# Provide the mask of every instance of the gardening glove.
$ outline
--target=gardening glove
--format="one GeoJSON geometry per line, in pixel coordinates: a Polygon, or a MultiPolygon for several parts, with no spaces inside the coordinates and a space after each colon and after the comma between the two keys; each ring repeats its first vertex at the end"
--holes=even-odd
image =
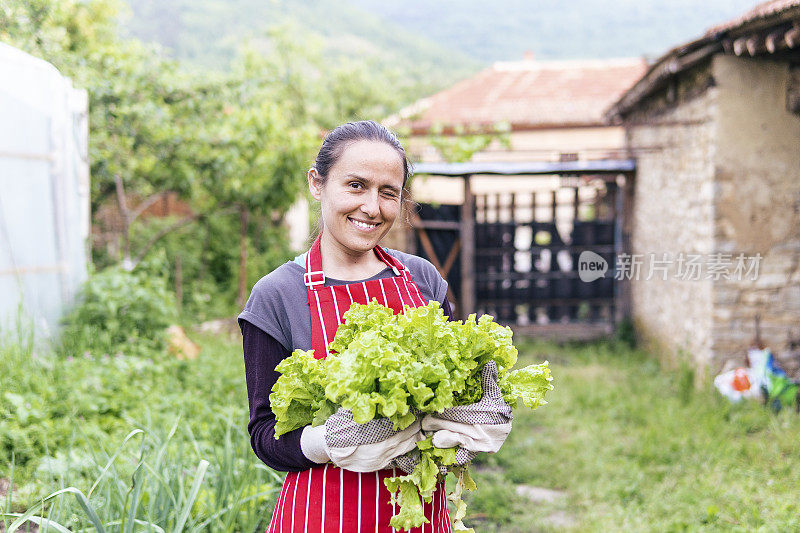
{"type": "MultiPolygon", "coordinates": [[[[420,451],[416,448],[394,459],[388,466],[398,468],[407,474],[411,474],[414,469],[420,461],[420,451]]],[[[477,452],[471,452],[463,448],[459,447],[456,453],[456,465],[463,465],[471,461],[477,456],[477,452]]],[[[439,465],[439,474],[446,475],[448,471],[448,465],[439,465]]]]}
{"type": "MultiPolygon", "coordinates": [[[[426,433],[433,433],[432,444],[439,448],[459,447],[467,452],[497,452],[505,440],[511,429],[512,409],[504,400],[497,382],[497,367],[495,361],[489,361],[482,370],[481,377],[483,393],[481,400],[474,404],[453,407],[445,410],[441,413],[432,413],[421,419],[422,430],[426,433]]],[[[469,455],[459,450],[462,459],[469,455]]]]}
{"type": "Polygon", "coordinates": [[[388,467],[393,459],[414,449],[417,442],[425,438],[420,429],[420,420],[416,419],[409,427],[398,431],[394,430],[392,421],[387,418],[374,419],[364,424],[358,424],[353,419],[352,410],[341,408],[330,416],[324,424],[316,427],[306,426],[301,435],[301,448],[304,455],[314,462],[323,463],[330,461],[341,468],[358,472],[372,472],[388,467]]]}

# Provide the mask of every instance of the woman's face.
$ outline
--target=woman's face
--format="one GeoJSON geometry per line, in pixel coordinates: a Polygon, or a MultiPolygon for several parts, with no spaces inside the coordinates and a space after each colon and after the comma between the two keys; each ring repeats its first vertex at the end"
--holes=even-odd
{"type": "Polygon", "coordinates": [[[339,246],[344,253],[360,255],[373,249],[390,229],[400,210],[404,171],[401,155],[389,144],[378,141],[360,140],[347,145],[339,158],[329,171],[327,181],[324,186],[318,184],[316,170],[309,170],[308,179],[311,195],[320,202],[324,229],[334,246],[339,246]]]}

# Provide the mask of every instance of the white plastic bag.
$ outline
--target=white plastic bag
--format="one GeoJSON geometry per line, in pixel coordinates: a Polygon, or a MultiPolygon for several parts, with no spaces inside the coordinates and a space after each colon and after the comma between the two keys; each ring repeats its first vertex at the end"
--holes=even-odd
{"type": "Polygon", "coordinates": [[[761,397],[761,379],[758,372],[752,368],[739,368],[720,374],[714,378],[714,384],[718,391],[733,402],[737,402],[745,398],[756,399],[761,397]],[[745,382],[749,384],[749,388],[742,390],[736,390],[742,388],[742,377],[746,378],[745,382]]]}

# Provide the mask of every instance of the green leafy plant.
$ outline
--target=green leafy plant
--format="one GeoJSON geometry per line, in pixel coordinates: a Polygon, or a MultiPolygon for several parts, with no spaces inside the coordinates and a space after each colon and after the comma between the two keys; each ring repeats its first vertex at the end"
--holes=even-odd
{"type": "Polygon", "coordinates": [[[168,289],[162,259],[155,257],[132,272],[116,267],[111,267],[92,275],[82,288],[79,297],[79,302],[65,318],[60,350],[63,355],[79,355],[85,353],[112,354],[121,353],[142,354],[164,348],[166,326],[176,320],[174,297],[168,289]]]}
{"type": "MultiPolygon", "coordinates": [[[[403,314],[394,315],[392,310],[374,300],[367,305],[352,304],[330,347],[334,353],[323,359],[315,359],[312,351],[297,350],[277,366],[281,374],[269,399],[276,417],[276,436],[309,424],[320,424],[340,407],[352,410],[355,422],[365,423],[376,417],[387,417],[400,430],[413,422],[417,413],[434,413],[458,405],[466,405],[479,401],[482,395],[481,372],[487,362],[494,361],[498,368],[498,383],[506,401],[514,408],[520,398],[527,407],[534,409],[546,403],[544,396],[552,387],[548,362],[511,370],[517,360],[517,349],[513,346],[511,330],[494,322],[492,317],[471,315],[464,321],[448,321],[436,301],[422,307],[407,308],[403,314]]],[[[426,523],[420,498],[430,502],[435,489],[440,466],[455,464],[455,448],[444,450],[436,449],[427,438],[417,444],[421,459],[411,474],[386,479],[386,485],[401,508],[391,521],[392,527],[410,529],[426,523]]],[[[460,502],[460,490],[474,486],[464,469],[458,469],[459,481],[456,501],[460,502]]],[[[462,503],[456,504],[455,526],[460,527],[465,510],[462,503]]]]}

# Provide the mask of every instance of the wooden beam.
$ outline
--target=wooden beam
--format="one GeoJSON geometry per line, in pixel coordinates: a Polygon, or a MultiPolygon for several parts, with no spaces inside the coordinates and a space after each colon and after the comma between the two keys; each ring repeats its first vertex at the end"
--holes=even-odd
{"type": "MultiPolygon", "coordinates": [[[[450,251],[446,260],[444,266],[440,264],[434,248],[424,228],[416,225],[415,221],[415,230],[420,239],[424,249],[430,260],[441,276],[446,280],[453,263],[460,244],[459,239],[457,239],[450,251]]],[[[452,305],[459,305],[452,291],[448,282],[447,296],[452,305]]],[[[413,214],[417,222],[421,222],[417,214],[413,214]]]]}
{"type": "Polygon", "coordinates": [[[732,54],[734,53],[733,46],[733,40],[729,38],[727,38],[722,40],[722,50],[727,54],[732,54]]]}
{"type": "Polygon", "coordinates": [[[461,245],[460,239],[456,239],[442,267],[442,276],[446,278],[454,263],[460,249],[461,245]]]}
{"type": "Polygon", "coordinates": [[[416,228],[421,228],[439,230],[460,230],[460,223],[456,221],[426,220],[421,220],[417,214],[411,217],[412,225],[416,228]]]}
{"type": "Polygon", "coordinates": [[[578,221],[579,217],[579,187],[574,187],[573,190],[574,194],[573,201],[573,221],[578,221]]]}
{"type": "Polygon", "coordinates": [[[522,326],[511,324],[510,326],[515,335],[532,336],[536,338],[543,338],[554,339],[559,341],[566,340],[594,340],[608,337],[613,334],[614,329],[614,325],[610,323],[552,323],[548,324],[530,324],[522,326]]]}
{"type": "Polygon", "coordinates": [[[733,43],[733,51],[736,56],[741,56],[746,52],[747,48],[747,37],[743,37],[736,39],[733,43]]]}
{"type": "Polygon", "coordinates": [[[475,311],[475,292],[474,259],[475,251],[474,198],[472,193],[470,175],[463,177],[464,200],[461,211],[461,227],[460,232],[461,248],[461,298],[460,313],[462,320],[475,311]]]}
{"type": "Polygon", "coordinates": [[[622,118],[635,108],[638,103],[667,84],[669,79],[675,74],[697,65],[724,48],[724,42],[715,41],[684,55],[680,55],[678,51],[674,51],[660,62],[652,66],[645,75],[628,90],[617,103],[612,106],[604,115],[608,121],[612,121],[616,118],[622,118]]]}
{"type": "Polygon", "coordinates": [[[794,48],[800,45],[800,27],[796,26],[786,32],[784,36],[784,40],[788,48],[794,48]]]}
{"type": "Polygon", "coordinates": [[[789,77],[786,92],[786,102],[787,110],[795,114],[800,115],[800,66],[792,66],[789,70],[789,77]]]}
{"type": "Polygon", "coordinates": [[[623,160],[610,159],[606,160],[592,160],[565,162],[544,162],[540,161],[528,162],[479,162],[457,163],[419,163],[414,166],[414,175],[428,174],[429,175],[463,177],[475,175],[574,175],[578,174],[601,175],[616,174],[635,171],[636,166],[634,160],[628,159],[623,160]]]}
{"type": "Polygon", "coordinates": [[[769,53],[774,53],[777,51],[786,47],[786,43],[784,37],[786,31],[781,30],[770,33],[766,36],[765,40],[765,44],[766,48],[769,53]]]}
{"type": "Polygon", "coordinates": [[[748,38],[746,42],[746,48],[750,56],[755,56],[764,52],[766,49],[764,41],[759,35],[755,35],[748,38]]]}
{"type": "Polygon", "coordinates": [[[437,256],[434,248],[424,228],[420,227],[416,227],[416,231],[424,250],[430,261],[434,266],[440,273],[442,269],[437,256]]]}

